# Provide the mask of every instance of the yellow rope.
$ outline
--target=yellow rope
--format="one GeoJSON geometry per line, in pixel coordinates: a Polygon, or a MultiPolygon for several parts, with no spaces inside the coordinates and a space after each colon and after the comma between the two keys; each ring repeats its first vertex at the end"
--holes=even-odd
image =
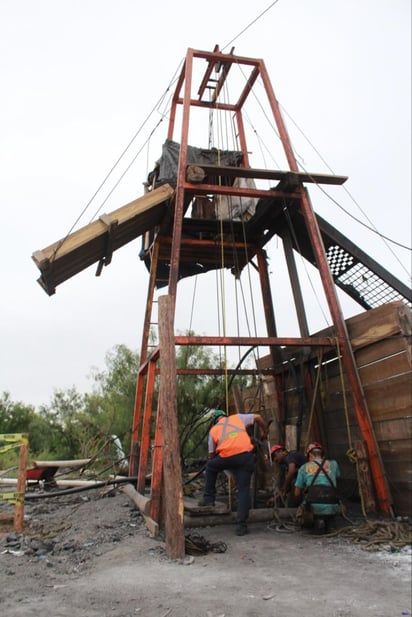
{"type": "MultiPolygon", "coordinates": [[[[223,221],[221,203],[221,195],[218,195],[218,209],[220,240],[220,275],[219,279],[220,287],[221,317],[219,321],[219,331],[222,324],[222,333],[225,338],[226,335],[226,317],[225,284],[225,276],[224,267],[225,263],[224,250],[224,244],[223,221]]],[[[225,407],[226,415],[229,415],[229,384],[227,364],[227,348],[225,344],[223,348],[224,381],[225,399],[225,407]]],[[[217,150],[217,158],[218,164],[220,167],[221,139],[222,127],[220,121],[221,117],[217,105],[217,96],[216,100],[217,132],[218,139],[217,150]]],[[[228,485],[228,506],[231,511],[232,506],[232,483],[229,478],[228,485]]],[[[218,185],[221,186],[221,175],[218,178],[218,185]]]]}
{"type": "Polygon", "coordinates": [[[339,340],[340,339],[336,338],[336,344],[339,367],[341,385],[344,408],[346,423],[348,439],[349,449],[352,450],[352,441],[350,429],[348,410],[346,394],[342,361],[339,340]]]}
{"type": "Polygon", "coordinates": [[[387,548],[392,552],[401,548],[412,544],[412,529],[411,524],[393,521],[366,521],[365,524],[358,526],[348,526],[329,534],[328,537],[341,535],[345,535],[355,542],[361,545],[362,550],[369,551],[376,551],[387,548]]]}
{"type": "Polygon", "coordinates": [[[361,488],[358,459],[355,449],[353,448],[350,428],[348,408],[345,388],[344,375],[339,340],[340,339],[336,338],[336,344],[339,366],[341,385],[345,416],[349,447],[346,454],[350,462],[356,465],[356,474],[358,483],[362,514],[366,520],[367,518],[367,513],[366,513],[364,497],[361,488]]]}
{"type": "Polygon", "coordinates": [[[318,355],[318,368],[315,381],[314,390],[312,398],[310,413],[308,423],[306,437],[305,442],[306,440],[305,446],[307,446],[309,442],[310,437],[310,433],[314,414],[315,405],[317,394],[318,389],[320,381],[323,352],[323,348],[318,355]]]}

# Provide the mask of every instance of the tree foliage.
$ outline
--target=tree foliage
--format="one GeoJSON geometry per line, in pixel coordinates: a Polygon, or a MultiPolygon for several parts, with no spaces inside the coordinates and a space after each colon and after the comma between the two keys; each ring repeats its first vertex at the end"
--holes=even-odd
{"type": "MultiPolygon", "coordinates": [[[[47,420],[37,413],[32,405],[27,405],[22,402],[13,402],[8,392],[3,392],[0,399],[0,434],[23,433],[28,433],[30,437],[30,444],[33,451],[40,452],[46,448],[47,444],[47,436],[49,427],[47,420]]],[[[18,452],[14,450],[0,456],[0,465],[11,466],[17,463],[18,457],[18,452]]]]}
{"type": "Polygon", "coordinates": [[[117,345],[107,353],[105,359],[106,367],[104,371],[95,372],[94,376],[95,386],[93,392],[87,399],[89,416],[97,419],[99,424],[95,426],[95,431],[106,437],[115,435],[119,437],[127,452],[130,445],[130,435],[134,409],[136,385],[139,358],[138,354],[124,345],[117,345]]]}
{"type": "MultiPolygon", "coordinates": [[[[208,414],[212,408],[219,407],[224,399],[224,388],[221,376],[199,375],[177,375],[177,403],[179,432],[182,462],[188,462],[196,458],[203,458],[207,456],[207,446],[206,437],[209,426],[208,414]]],[[[206,347],[192,346],[185,346],[178,349],[176,357],[176,364],[177,368],[201,369],[206,367],[211,368],[218,368],[220,364],[219,358],[206,347]]]]}
{"type": "MultiPolygon", "coordinates": [[[[66,390],[55,390],[49,405],[43,405],[37,410],[31,405],[12,401],[5,391],[0,399],[0,433],[29,432],[30,456],[61,459],[85,458],[103,453],[114,435],[119,437],[127,455],[130,445],[130,437],[135,401],[136,382],[139,360],[138,354],[124,345],[117,345],[105,355],[105,368],[92,374],[93,386],[89,393],[81,394],[73,387],[66,390]]],[[[225,389],[223,377],[214,375],[177,375],[177,398],[178,420],[182,462],[207,456],[208,414],[212,408],[220,407],[225,399],[225,389]]],[[[178,368],[200,369],[221,367],[221,360],[205,346],[182,346],[177,349],[176,363],[178,368]]],[[[157,382],[152,411],[156,410],[158,384],[157,382]]]]}

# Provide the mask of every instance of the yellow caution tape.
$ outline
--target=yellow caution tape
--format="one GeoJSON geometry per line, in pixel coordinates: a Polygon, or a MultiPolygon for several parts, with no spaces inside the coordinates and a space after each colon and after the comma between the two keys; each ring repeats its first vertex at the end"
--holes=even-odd
{"type": "Polygon", "coordinates": [[[12,492],[14,493],[0,493],[0,502],[3,501],[12,504],[23,504],[24,502],[24,493],[12,492]]]}
{"type": "Polygon", "coordinates": [[[0,441],[13,442],[23,442],[23,443],[28,441],[28,434],[26,433],[11,433],[9,434],[0,434],[0,441]]]}
{"type": "Polygon", "coordinates": [[[2,441],[7,443],[11,445],[0,446],[0,453],[3,453],[15,448],[19,447],[28,443],[28,433],[21,433],[19,434],[0,434],[0,442],[2,441]]]}
{"type": "Polygon", "coordinates": [[[0,454],[16,448],[20,446],[20,444],[12,444],[14,445],[9,445],[0,447],[0,454]]]}

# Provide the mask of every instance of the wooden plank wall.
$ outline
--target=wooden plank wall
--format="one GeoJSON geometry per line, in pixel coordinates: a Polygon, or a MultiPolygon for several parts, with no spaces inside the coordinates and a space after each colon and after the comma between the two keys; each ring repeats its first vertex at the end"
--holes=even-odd
{"type": "Polygon", "coordinates": [[[412,429],[412,403],[411,340],[412,328],[410,311],[400,302],[388,304],[348,321],[348,330],[352,343],[377,441],[379,446],[393,500],[395,514],[410,516],[412,511],[412,449],[411,445],[412,429]],[[373,320],[366,319],[370,312],[373,320]]]}
{"type": "MultiPolygon", "coordinates": [[[[411,313],[402,302],[393,302],[351,318],[346,322],[361,380],[392,496],[395,514],[411,516],[412,462],[411,438],[412,433],[411,313]]],[[[302,450],[312,439],[320,439],[325,446],[328,455],[339,462],[342,473],[342,485],[345,496],[349,498],[358,495],[356,469],[347,454],[351,445],[361,437],[354,413],[349,387],[336,353],[322,357],[319,386],[316,398],[314,420],[309,430],[308,424],[313,394],[307,391],[302,394],[302,385],[305,372],[310,371],[312,384],[316,383],[316,376],[319,369],[319,360],[312,357],[304,364],[299,360],[292,371],[288,362],[281,372],[284,405],[283,434],[287,433],[287,425],[298,425],[301,418],[302,424],[297,430],[301,435],[300,444],[302,450]]],[[[331,336],[333,330],[329,329],[314,336],[331,336]]],[[[268,366],[269,356],[261,360],[261,366],[268,366]]],[[[266,402],[268,407],[273,406],[273,399],[266,402]]]]}

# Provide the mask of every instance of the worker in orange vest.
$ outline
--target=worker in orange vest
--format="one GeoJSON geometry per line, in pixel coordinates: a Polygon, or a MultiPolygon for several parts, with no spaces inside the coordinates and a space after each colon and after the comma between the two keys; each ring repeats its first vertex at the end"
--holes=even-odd
{"type": "Polygon", "coordinates": [[[215,486],[218,473],[225,470],[231,470],[236,476],[238,491],[238,501],[236,535],[243,535],[248,532],[247,521],[250,505],[250,481],[255,468],[255,461],[254,446],[246,429],[247,426],[257,423],[261,430],[263,440],[267,435],[267,427],[265,421],[259,414],[243,413],[227,416],[223,410],[214,410],[213,415],[214,424],[209,432],[208,441],[208,460],[205,471],[206,475],[203,499],[198,504],[202,506],[209,506],[215,504],[215,486]]]}

